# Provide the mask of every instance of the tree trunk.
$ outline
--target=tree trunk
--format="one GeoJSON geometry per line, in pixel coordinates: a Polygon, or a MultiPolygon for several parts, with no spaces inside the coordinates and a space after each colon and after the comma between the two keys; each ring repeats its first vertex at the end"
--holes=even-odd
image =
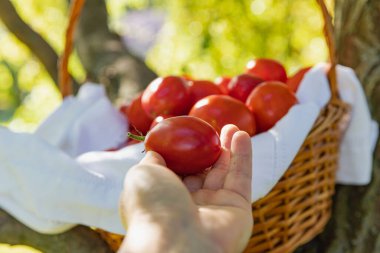
{"type": "Polygon", "coordinates": [[[0,210],[0,243],[28,245],[45,253],[90,253],[112,253],[107,244],[106,244],[95,231],[83,226],[78,226],[65,233],[57,235],[44,235],[36,232],[26,227],[22,224],[3,211],[0,210]]]}
{"type": "MultiPolygon", "coordinates": [[[[334,202],[333,216],[324,232],[311,242],[297,250],[298,253],[304,252],[311,253],[371,253],[380,252],[380,151],[377,147],[374,162],[374,170],[372,182],[367,186],[337,186],[334,202]]],[[[343,65],[351,67],[355,70],[364,87],[369,102],[371,106],[373,117],[379,122],[380,116],[380,0],[337,0],[335,10],[335,21],[338,62],[343,65]]]]}
{"type": "Polygon", "coordinates": [[[34,55],[38,58],[45,68],[48,73],[55,83],[57,83],[58,77],[57,68],[58,56],[52,47],[44,40],[40,34],[31,28],[28,24],[24,22],[18,14],[11,1],[7,0],[0,0],[0,19],[9,30],[11,32],[22,42],[29,48],[34,55]]]}
{"type": "Polygon", "coordinates": [[[120,36],[110,31],[108,27],[108,16],[104,0],[92,0],[86,2],[82,12],[76,35],[76,44],[79,56],[90,80],[102,83],[106,86],[109,95],[112,100],[118,99],[123,101],[131,99],[137,92],[143,90],[157,75],[149,69],[142,60],[132,55],[125,47],[120,36]]]}
{"type": "MultiPolygon", "coordinates": [[[[45,68],[47,72],[52,79],[55,85],[58,85],[58,60],[59,56],[57,54],[47,41],[36,31],[29,26],[19,15],[16,10],[11,1],[7,0],[0,0],[0,19],[9,30],[12,33],[27,47],[28,47],[32,54],[37,57],[40,62],[45,68]]],[[[78,90],[79,86],[76,80],[72,77],[73,83],[73,89],[75,92],[78,90]]]]}

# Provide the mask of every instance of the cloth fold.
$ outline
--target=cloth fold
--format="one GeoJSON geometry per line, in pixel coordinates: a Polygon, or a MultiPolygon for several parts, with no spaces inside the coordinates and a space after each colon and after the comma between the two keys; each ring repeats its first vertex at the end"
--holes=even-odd
{"type": "Polygon", "coordinates": [[[126,140],[126,136],[128,125],[125,119],[118,111],[114,109],[110,101],[106,96],[104,86],[92,83],[86,83],[81,88],[76,97],[70,96],[65,99],[60,107],[49,116],[36,130],[35,134],[41,137],[51,144],[58,147],[70,156],[75,157],[85,152],[100,150],[104,150],[118,146],[126,140]]]}
{"type": "Polygon", "coordinates": [[[33,229],[43,233],[56,233],[64,231],[79,223],[91,226],[106,227],[113,231],[123,232],[119,216],[114,214],[118,209],[118,201],[123,178],[115,177],[105,174],[101,174],[87,170],[66,154],[37,136],[30,134],[16,134],[4,129],[0,129],[0,138],[5,145],[0,145],[0,177],[1,181],[0,188],[0,206],[21,221],[33,229]]]}

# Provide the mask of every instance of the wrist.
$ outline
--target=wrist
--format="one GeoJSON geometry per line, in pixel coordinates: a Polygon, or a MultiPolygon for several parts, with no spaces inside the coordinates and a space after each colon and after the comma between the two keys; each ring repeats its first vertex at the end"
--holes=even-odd
{"type": "Polygon", "coordinates": [[[198,228],[196,224],[190,224],[187,219],[185,220],[175,220],[168,221],[164,219],[158,221],[149,217],[137,217],[135,216],[128,226],[128,231],[121,252],[136,253],[144,252],[159,253],[179,253],[190,253],[194,252],[201,253],[221,253],[223,252],[220,247],[213,242],[198,228]]]}

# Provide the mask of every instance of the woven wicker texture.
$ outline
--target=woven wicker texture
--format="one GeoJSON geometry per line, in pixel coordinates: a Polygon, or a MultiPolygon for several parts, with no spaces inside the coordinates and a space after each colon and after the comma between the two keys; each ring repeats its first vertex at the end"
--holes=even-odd
{"type": "MultiPolygon", "coordinates": [[[[299,246],[309,241],[322,231],[331,215],[332,196],[335,188],[335,175],[339,154],[339,147],[340,141],[349,120],[350,107],[341,101],[337,90],[335,66],[336,62],[333,32],[332,19],[328,12],[323,0],[316,0],[320,6],[325,23],[324,31],[330,55],[331,68],[328,73],[332,97],[329,103],[321,112],[313,127],[296,156],[291,165],[283,176],[267,196],[259,200],[252,205],[252,212],[254,219],[253,233],[245,252],[256,253],[261,252],[284,253],[292,252],[299,246]]],[[[76,22],[83,6],[84,0],[73,0],[71,14],[67,31],[67,38],[65,51],[61,61],[60,72],[61,80],[60,87],[63,96],[69,95],[71,91],[67,64],[72,48],[73,33],[76,22]]],[[[107,242],[112,250],[116,252],[124,237],[96,229],[102,238],[107,242]]]]}
{"type": "Polygon", "coordinates": [[[97,232],[102,238],[109,246],[109,247],[113,252],[117,252],[117,251],[120,247],[124,238],[125,237],[117,234],[110,233],[106,231],[100,229],[96,229],[97,232]]]}
{"type": "Polygon", "coordinates": [[[342,134],[348,121],[349,106],[338,100],[334,100],[321,112],[313,128],[289,168],[280,180],[267,196],[259,200],[252,205],[254,224],[253,234],[245,252],[255,253],[260,252],[291,252],[300,245],[306,243],[321,232],[329,219],[331,211],[332,197],[335,187],[335,174],[337,166],[339,145],[342,134]]]}
{"type": "Polygon", "coordinates": [[[70,76],[68,70],[69,57],[70,57],[73,48],[74,32],[77,23],[83,7],[86,0],[73,0],[71,5],[70,12],[70,17],[68,25],[66,30],[65,43],[64,51],[60,59],[59,64],[59,86],[62,97],[68,96],[72,94],[72,88],[70,76]]]}

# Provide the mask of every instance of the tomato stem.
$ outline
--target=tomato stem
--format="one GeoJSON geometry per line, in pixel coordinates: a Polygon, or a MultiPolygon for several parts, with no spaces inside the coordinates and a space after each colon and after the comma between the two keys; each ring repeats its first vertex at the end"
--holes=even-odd
{"type": "Polygon", "coordinates": [[[135,140],[139,141],[143,141],[145,140],[145,136],[141,136],[133,134],[129,132],[128,133],[128,137],[135,140]]]}

